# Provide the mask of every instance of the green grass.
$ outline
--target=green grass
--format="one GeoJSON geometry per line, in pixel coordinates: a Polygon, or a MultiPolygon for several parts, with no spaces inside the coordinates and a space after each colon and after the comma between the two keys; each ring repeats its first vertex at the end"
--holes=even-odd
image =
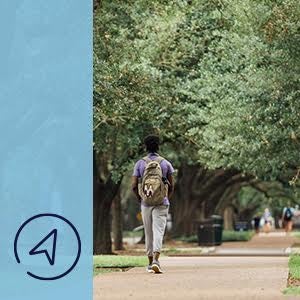
{"type": "MultiPolygon", "coordinates": [[[[299,282],[298,280],[300,280],[300,255],[296,254],[292,254],[289,259],[288,268],[289,266],[289,278],[291,279],[290,281],[293,285],[293,283],[295,280],[299,282]]],[[[300,295],[300,287],[295,285],[296,286],[290,286],[286,288],[283,292],[286,295],[300,295]]]]}
{"type": "Polygon", "coordinates": [[[171,247],[173,248],[168,248],[162,251],[162,256],[183,256],[190,255],[197,256],[203,253],[201,247],[193,248],[184,248],[186,249],[171,247]]]}
{"type": "Polygon", "coordinates": [[[143,256],[134,256],[114,255],[100,255],[98,256],[94,256],[93,260],[94,262],[94,266],[101,267],[127,267],[144,266],[147,262],[147,258],[143,256]]]}
{"type": "MultiPolygon", "coordinates": [[[[226,242],[243,241],[248,241],[253,237],[254,233],[253,231],[230,231],[224,230],[222,236],[222,242],[226,242]]],[[[185,237],[186,236],[178,238],[178,240],[189,243],[197,243],[198,241],[198,239],[196,235],[191,235],[193,236],[185,237]]]]}
{"type": "Polygon", "coordinates": [[[291,233],[292,235],[293,236],[299,238],[300,238],[300,231],[296,231],[291,233]]]}
{"type": "Polygon", "coordinates": [[[132,256],[104,255],[100,255],[98,256],[94,256],[93,260],[94,270],[94,276],[103,273],[111,272],[115,271],[119,271],[125,268],[140,267],[146,266],[148,262],[147,257],[143,256],[132,256]]]}
{"type": "Polygon", "coordinates": [[[178,254],[182,252],[179,248],[172,247],[166,250],[163,250],[162,253],[164,255],[174,255],[178,254]]]}
{"type": "Polygon", "coordinates": [[[300,295],[300,287],[289,287],[283,290],[283,294],[288,295],[300,295]]]}
{"type": "Polygon", "coordinates": [[[129,231],[123,231],[123,237],[142,237],[143,233],[143,230],[139,231],[135,231],[137,232],[129,231]]]}
{"type": "Polygon", "coordinates": [[[300,255],[294,254],[290,256],[288,265],[289,267],[289,271],[292,278],[300,279],[300,255]]]}
{"type": "Polygon", "coordinates": [[[253,237],[254,233],[253,231],[225,231],[227,230],[223,231],[222,241],[225,242],[242,241],[248,241],[253,237]]]}
{"type": "Polygon", "coordinates": [[[177,240],[188,243],[197,243],[198,241],[198,239],[196,235],[193,235],[189,236],[184,236],[176,238],[176,240],[177,240]]]}

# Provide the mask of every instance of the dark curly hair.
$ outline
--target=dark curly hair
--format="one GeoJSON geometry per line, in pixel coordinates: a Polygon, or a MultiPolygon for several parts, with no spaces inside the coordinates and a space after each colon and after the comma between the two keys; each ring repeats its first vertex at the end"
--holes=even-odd
{"type": "Polygon", "coordinates": [[[149,135],[144,139],[144,143],[146,147],[146,150],[151,153],[158,152],[159,148],[159,137],[156,135],[149,135]]]}

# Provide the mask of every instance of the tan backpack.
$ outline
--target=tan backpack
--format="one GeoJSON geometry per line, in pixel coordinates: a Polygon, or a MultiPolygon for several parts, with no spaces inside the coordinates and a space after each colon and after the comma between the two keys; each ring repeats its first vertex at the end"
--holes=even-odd
{"type": "Polygon", "coordinates": [[[160,164],[164,158],[159,156],[152,160],[148,157],[144,157],[143,159],[146,163],[146,165],[142,179],[139,185],[139,194],[142,199],[146,205],[153,206],[162,205],[165,197],[167,196],[168,190],[168,185],[163,182],[162,170],[160,164]]]}

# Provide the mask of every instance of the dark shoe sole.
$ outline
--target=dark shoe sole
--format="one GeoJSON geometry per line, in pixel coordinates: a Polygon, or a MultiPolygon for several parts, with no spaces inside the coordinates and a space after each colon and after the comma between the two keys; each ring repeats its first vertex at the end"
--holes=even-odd
{"type": "Polygon", "coordinates": [[[163,273],[159,266],[155,264],[152,265],[152,269],[156,274],[160,274],[163,273]]]}

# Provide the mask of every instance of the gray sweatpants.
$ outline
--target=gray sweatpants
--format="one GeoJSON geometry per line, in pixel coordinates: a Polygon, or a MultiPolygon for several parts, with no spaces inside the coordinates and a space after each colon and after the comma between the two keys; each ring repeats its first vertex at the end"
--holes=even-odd
{"type": "Polygon", "coordinates": [[[166,226],[169,207],[168,205],[152,206],[147,207],[142,205],[141,208],[145,234],[145,243],[147,255],[152,257],[154,252],[161,252],[163,238],[166,226]]]}

